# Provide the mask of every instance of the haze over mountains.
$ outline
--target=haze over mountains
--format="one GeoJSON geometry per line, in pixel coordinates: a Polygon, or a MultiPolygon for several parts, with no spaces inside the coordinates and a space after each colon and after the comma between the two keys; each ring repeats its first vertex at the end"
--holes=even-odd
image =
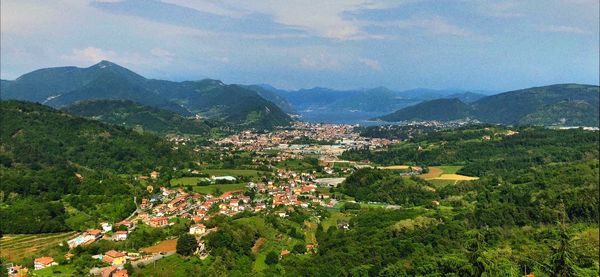
{"type": "Polygon", "coordinates": [[[12,81],[1,80],[1,99],[13,99],[37,102],[57,108],[62,108],[75,114],[131,127],[139,125],[156,132],[188,130],[192,133],[202,132],[211,124],[230,124],[242,127],[267,128],[290,124],[293,115],[300,115],[300,120],[335,123],[362,123],[371,119],[388,122],[412,120],[436,120],[445,121],[469,118],[491,123],[574,126],[598,126],[598,86],[570,84],[525,89],[493,95],[489,92],[453,89],[439,90],[421,88],[403,91],[395,91],[384,87],[350,90],[337,90],[319,87],[296,90],[282,90],[266,84],[256,85],[225,84],[219,80],[207,79],[196,81],[177,82],[145,78],[128,69],[108,61],[103,61],[87,68],[69,67],[45,68],[28,73],[12,81]],[[206,118],[213,123],[199,120],[193,121],[194,115],[206,118]]]}

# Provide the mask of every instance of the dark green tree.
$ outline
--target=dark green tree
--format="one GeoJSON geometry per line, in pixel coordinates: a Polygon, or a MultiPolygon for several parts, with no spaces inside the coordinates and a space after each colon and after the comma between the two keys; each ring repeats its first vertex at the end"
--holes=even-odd
{"type": "Polygon", "coordinates": [[[181,255],[185,256],[189,256],[193,254],[195,251],[197,247],[197,242],[194,236],[190,235],[191,234],[184,233],[178,238],[176,248],[176,252],[181,255]]]}

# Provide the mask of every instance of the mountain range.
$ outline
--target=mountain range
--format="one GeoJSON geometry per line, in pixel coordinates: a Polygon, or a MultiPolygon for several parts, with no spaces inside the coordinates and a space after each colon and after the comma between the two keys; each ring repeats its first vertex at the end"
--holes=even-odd
{"type": "Polygon", "coordinates": [[[445,121],[466,118],[478,119],[483,122],[517,125],[595,126],[599,126],[599,99],[600,91],[599,86],[575,84],[559,84],[547,86],[537,87],[506,92],[481,98],[471,103],[466,103],[456,98],[431,100],[401,109],[393,113],[376,118],[380,120],[393,122],[411,120],[436,120],[445,121]]]}
{"type": "Polygon", "coordinates": [[[182,116],[198,115],[246,127],[267,128],[279,125],[287,125],[292,121],[290,116],[273,103],[260,96],[257,91],[238,85],[228,85],[216,80],[209,79],[198,81],[175,82],[162,80],[147,79],[130,70],[108,61],[102,61],[97,64],[86,68],[70,67],[61,67],[41,69],[26,74],[12,81],[2,79],[1,86],[1,99],[10,99],[23,100],[42,103],[57,108],[62,108],[80,101],[91,100],[128,100],[148,106],[162,109],[174,112],[182,116]]]}
{"type": "Polygon", "coordinates": [[[555,85],[518,90],[491,95],[485,91],[467,91],[455,89],[438,90],[423,88],[401,91],[380,87],[367,89],[341,90],[319,87],[296,90],[285,90],[276,88],[267,84],[251,85],[226,84],[218,80],[211,79],[178,82],[146,78],[128,69],[108,61],[102,61],[88,68],[62,67],[40,69],[23,75],[15,80],[0,80],[0,98],[31,101],[66,110],[78,115],[100,119],[110,123],[128,126],[142,126],[153,132],[178,132],[186,130],[196,133],[204,129],[209,121],[238,127],[267,128],[289,125],[292,121],[291,115],[299,115],[302,120],[324,122],[357,123],[373,118],[380,121],[431,120],[445,121],[466,118],[476,119],[488,123],[573,126],[598,126],[598,86],[571,84],[555,85]],[[123,100],[131,102],[104,102],[95,100],[123,100]],[[196,118],[207,118],[203,121],[192,121],[196,118]]]}

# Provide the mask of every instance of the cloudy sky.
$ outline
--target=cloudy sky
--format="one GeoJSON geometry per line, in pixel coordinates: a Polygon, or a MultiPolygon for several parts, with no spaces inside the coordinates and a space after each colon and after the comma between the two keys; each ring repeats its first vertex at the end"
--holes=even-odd
{"type": "Polygon", "coordinates": [[[533,86],[567,82],[599,84],[599,0],[533,0],[527,1],[427,0],[284,0],[121,0],[88,1],[84,0],[1,0],[1,78],[10,80],[37,68],[70,65],[86,67],[104,59],[123,65],[147,77],[173,80],[220,79],[227,83],[266,83],[289,89],[318,86],[344,88],[385,86],[395,89],[407,89],[420,87],[476,89],[500,91],[533,86]]]}

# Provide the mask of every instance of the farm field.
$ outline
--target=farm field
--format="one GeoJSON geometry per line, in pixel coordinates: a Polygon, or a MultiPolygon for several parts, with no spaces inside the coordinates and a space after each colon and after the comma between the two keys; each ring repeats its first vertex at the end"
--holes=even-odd
{"type": "Polygon", "coordinates": [[[155,254],[153,253],[168,252],[175,251],[176,249],[177,240],[175,239],[171,239],[173,240],[166,240],[162,241],[156,245],[144,248],[141,249],[142,252],[155,254]]]}
{"type": "Polygon", "coordinates": [[[388,166],[380,167],[378,168],[389,170],[405,170],[409,168],[411,166],[405,165],[395,165],[393,166],[388,166]]]}
{"type": "Polygon", "coordinates": [[[438,177],[434,178],[434,179],[439,180],[449,180],[464,181],[468,181],[477,180],[480,178],[476,177],[466,176],[458,174],[443,174],[438,177]]]}
{"type": "Polygon", "coordinates": [[[8,258],[10,260],[18,260],[30,256],[34,256],[44,249],[55,246],[76,236],[77,232],[72,232],[45,234],[5,234],[0,240],[0,256],[8,258]]]}
{"type": "Polygon", "coordinates": [[[477,177],[466,176],[458,174],[455,173],[463,167],[461,166],[433,166],[429,168],[429,172],[425,174],[420,175],[421,178],[428,180],[437,180],[460,181],[468,181],[480,179],[477,177]]]}

